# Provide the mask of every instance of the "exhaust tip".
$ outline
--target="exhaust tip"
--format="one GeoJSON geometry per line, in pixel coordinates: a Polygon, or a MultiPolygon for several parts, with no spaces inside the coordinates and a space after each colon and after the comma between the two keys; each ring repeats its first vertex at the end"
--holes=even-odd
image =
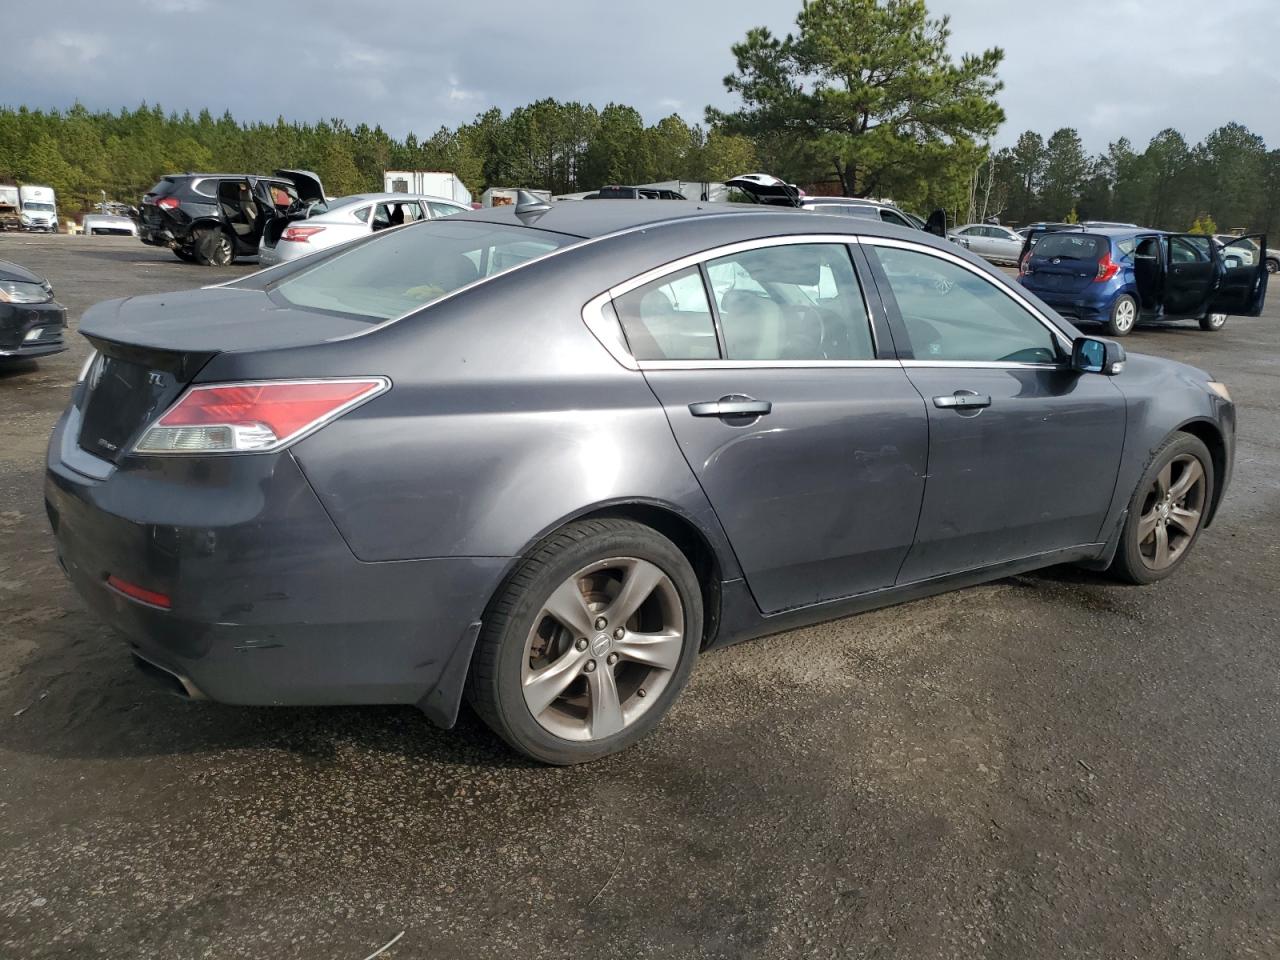
{"type": "Polygon", "coordinates": [[[186,700],[207,700],[208,698],[188,677],[154,662],[141,654],[138,650],[134,649],[132,653],[135,666],[144,674],[158,682],[172,694],[186,700]]]}

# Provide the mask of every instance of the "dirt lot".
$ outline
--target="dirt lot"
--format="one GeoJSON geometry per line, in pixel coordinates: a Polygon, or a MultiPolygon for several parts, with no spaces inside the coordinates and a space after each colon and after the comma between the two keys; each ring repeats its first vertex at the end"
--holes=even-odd
{"type": "MultiPolygon", "coordinates": [[[[412,709],[245,709],[179,702],[136,674],[122,644],[86,614],[57,569],[40,495],[44,444],[87,348],[76,336],[69,354],[0,372],[0,956],[9,957],[241,957],[362,959],[404,930],[385,957],[1052,957],[1218,958],[1280,956],[1280,290],[1263,319],[1233,319],[1219,335],[1188,327],[1137,332],[1126,346],[1191,361],[1227,380],[1241,408],[1237,473],[1220,517],[1177,578],[1151,588],[1123,587],[1075,570],[1052,570],[732,648],[704,657],[682,702],[650,740],[623,756],[582,768],[551,771],[518,762],[467,713],[453,733],[439,732],[412,709]]],[[[223,276],[127,240],[5,237],[0,254],[48,275],[73,318],[98,299],[193,286],[223,276]]]]}

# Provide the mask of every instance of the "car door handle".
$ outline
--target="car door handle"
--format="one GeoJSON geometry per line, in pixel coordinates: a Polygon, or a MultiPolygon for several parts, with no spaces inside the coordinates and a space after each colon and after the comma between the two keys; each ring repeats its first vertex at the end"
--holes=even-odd
{"type": "Polygon", "coordinates": [[[953,394],[933,397],[933,402],[936,407],[947,409],[972,409],[989,407],[992,401],[990,395],[979,395],[975,393],[959,391],[953,394]]]}
{"type": "Polygon", "coordinates": [[[715,401],[708,401],[689,403],[689,410],[694,417],[757,417],[769,414],[772,408],[772,403],[768,401],[760,401],[749,398],[728,397],[715,401]]]}

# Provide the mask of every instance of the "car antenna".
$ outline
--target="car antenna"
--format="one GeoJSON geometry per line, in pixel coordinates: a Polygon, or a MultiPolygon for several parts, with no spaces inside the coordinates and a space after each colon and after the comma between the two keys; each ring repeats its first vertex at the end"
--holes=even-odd
{"type": "Polygon", "coordinates": [[[517,197],[514,212],[521,221],[527,225],[534,222],[551,209],[551,204],[529,191],[520,188],[517,192],[517,197]]]}

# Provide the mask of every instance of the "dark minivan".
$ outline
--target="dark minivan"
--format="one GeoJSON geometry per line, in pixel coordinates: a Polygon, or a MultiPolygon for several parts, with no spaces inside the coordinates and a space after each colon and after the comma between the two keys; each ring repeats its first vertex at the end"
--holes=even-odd
{"type": "Polygon", "coordinates": [[[325,198],[318,175],[302,170],[277,170],[272,177],[247,174],[211,174],[191,173],[166,175],[143,196],[140,209],[140,239],[146,244],[169,247],[180,260],[214,266],[227,266],[240,256],[256,256],[264,229],[271,220],[296,216],[325,198]]]}

